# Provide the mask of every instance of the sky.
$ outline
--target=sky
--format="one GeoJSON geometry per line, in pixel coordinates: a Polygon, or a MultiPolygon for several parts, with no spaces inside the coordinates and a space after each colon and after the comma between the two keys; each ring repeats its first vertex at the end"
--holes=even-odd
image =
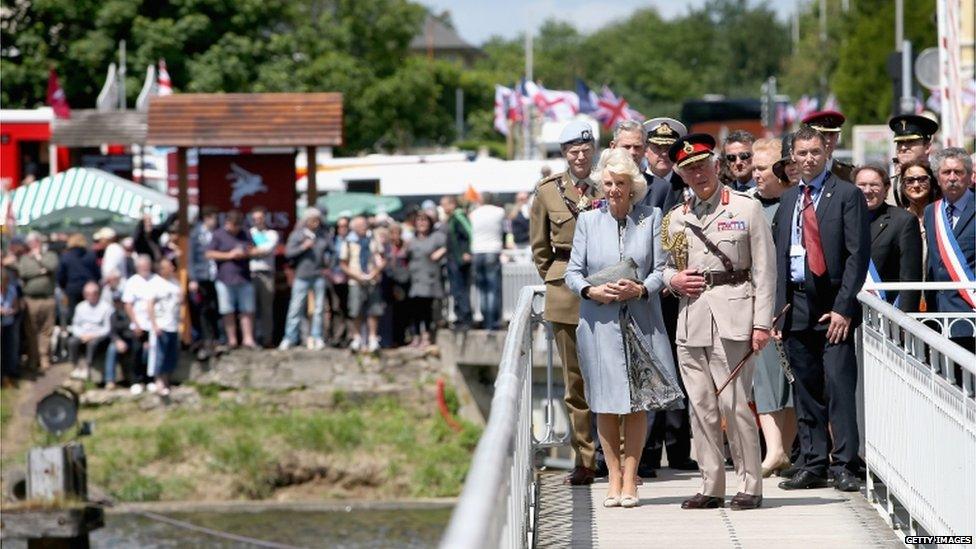
{"type": "MultiPolygon", "coordinates": [[[[683,15],[692,7],[700,7],[706,0],[499,0],[419,0],[436,13],[448,10],[461,37],[475,45],[480,45],[493,35],[498,35],[508,38],[516,37],[530,26],[536,28],[547,19],[553,18],[570,22],[580,31],[587,33],[597,29],[612,21],[624,18],[636,9],[654,6],[666,18],[683,15]]],[[[766,0],[784,21],[793,13],[798,0],[766,0]]]]}

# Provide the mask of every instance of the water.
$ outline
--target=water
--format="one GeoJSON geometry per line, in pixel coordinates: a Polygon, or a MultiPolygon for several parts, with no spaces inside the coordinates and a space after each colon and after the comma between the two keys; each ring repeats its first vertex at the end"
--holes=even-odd
{"type": "MultiPolygon", "coordinates": [[[[299,547],[322,547],[348,549],[375,548],[418,548],[435,547],[448,522],[451,509],[435,509],[358,510],[348,511],[292,511],[160,513],[167,517],[191,523],[195,525],[269,542],[299,547]]],[[[185,529],[136,514],[106,514],[106,527],[92,533],[90,539],[93,548],[173,548],[196,547],[219,548],[258,547],[244,542],[228,540],[185,529]]],[[[9,547],[27,547],[17,542],[9,547]]]]}

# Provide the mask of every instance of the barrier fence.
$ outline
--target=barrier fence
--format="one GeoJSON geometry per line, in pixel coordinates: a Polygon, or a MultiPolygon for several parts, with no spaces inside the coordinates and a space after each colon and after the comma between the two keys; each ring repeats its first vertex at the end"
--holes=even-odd
{"type": "MultiPolygon", "coordinates": [[[[863,366],[865,456],[868,472],[867,495],[890,524],[914,535],[972,535],[976,530],[976,356],[923,324],[924,320],[937,320],[945,328],[952,322],[972,322],[976,315],[968,313],[943,315],[925,313],[920,320],[906,314],[869,292],[863,291],[858,295],[864,310],[860,350],[863,366]]],[[[882,289],[904,289],[880,285],[882,289]]]]}

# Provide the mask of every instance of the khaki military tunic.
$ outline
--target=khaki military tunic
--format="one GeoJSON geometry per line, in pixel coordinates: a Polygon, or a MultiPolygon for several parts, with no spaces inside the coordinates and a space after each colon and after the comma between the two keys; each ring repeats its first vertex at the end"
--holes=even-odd
{"type": "MultiPolygon", "coordinates": [[[[680,297],[678,323],[676,336],[678,361],[690,402],[694,449],[703,478],[701,493],[708,496],[725,497],[724,440],[722,422],[724,418],[738,485],[737,491],[752,495],[762,495],[761,461],[758,431],[749,403],[753,384],[754,359],[749,361],[737,377],[718,397],[715,393],[737,364],[750,351],[753,328],[771,328],[775,288],[775,257],[772,236],[760,204],[748,195],[720,186],[708,200],[696,200],[688,206],[679,205],[671,211],[668,226],[669,238],[684,232],[687,244],[687,267],[702,272],[726,272],[725,266],[687,226],[694,224],[732,261],[733,270],[750,270],[751,280],[740,283],[707,287],[697,298],[680,297]]],[[[663,276],[668,287],[678,271],[674,256],[670,256],[663,276]]]]}
{"type": "MultiPolygon", "coordinates": [[[[722,185],[707,201],[696,200],[692,208],[681,204],[671,210],[668,230],[671,237],[683,232],[688,246],[687,267],[701,272],[726,270],[721,261],[686,227],[690,222],[701,227],[706,236],[732,261],[735,270],[751,270],[752,283],[709,287],[697,298],[681,297],[676,337],[676,344],[690,346],[707,346],[712,344],[711,323],[715,322],[720,337],[737,341],[750,341],[753,328],[770,328],[773,315],[776,270],[774,246],[771,233],[760,204],[747,194],[733,191],[722,185]],[[728,204],[721,203],[723,194],[728,196],[728,204]]],[[[671,279],[677,272],[673,257],[669,256],[664,275],[665,282],[670,286],[671,279]]]]}
{"type": "MultiPolygon", "coordinates": [[[[563,172],[544,179],[537,186],[530,216],[530,239],[534,262],[547,287],[544,317],[548,321],[576,325],[579,318],[579,298],[564,286],[563,279],[571,249],[577,220],[570,210],[560,191],[561,182],[566,198],[579,205],[582,198],[577,190],[569,173],[563,172]]],[[[603,198],[602,190],[591,182],[585,204],[603,198]]]]}

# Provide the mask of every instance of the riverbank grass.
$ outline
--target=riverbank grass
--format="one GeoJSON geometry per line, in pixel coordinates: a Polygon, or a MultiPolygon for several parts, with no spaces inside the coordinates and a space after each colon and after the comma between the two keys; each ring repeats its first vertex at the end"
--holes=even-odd
{"type": "Polygon", "coordinates": [[[82,419],[96,422],[94,434],[84,439],[90,470],[90,480],[120,501],[262,499],[306,499],[350,497],[380,499],[456,496],[460,489],[481,430],[467,423],[459,434],[448,428],[439,416],[387,397],[356,404],[337,397],[333,409],[308,408],[289,409],[248,399],[246,393],[229,400],[203,390],[200,407],[140,411],[132,402],[82,410],[82,419]]]}

